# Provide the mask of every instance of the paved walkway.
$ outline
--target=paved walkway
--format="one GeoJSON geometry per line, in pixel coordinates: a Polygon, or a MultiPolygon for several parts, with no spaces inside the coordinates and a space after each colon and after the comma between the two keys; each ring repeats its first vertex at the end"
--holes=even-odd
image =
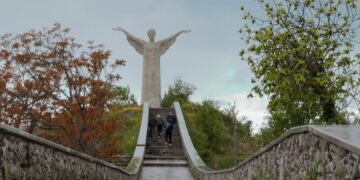
{"type": "Polygon", "coordinates": [[[144,167],[142,168],[142,172],[140,178],[140,180],[195,180],[190,171],[188,167],[157,167],[151,166],[153,167],[144,167]]]}

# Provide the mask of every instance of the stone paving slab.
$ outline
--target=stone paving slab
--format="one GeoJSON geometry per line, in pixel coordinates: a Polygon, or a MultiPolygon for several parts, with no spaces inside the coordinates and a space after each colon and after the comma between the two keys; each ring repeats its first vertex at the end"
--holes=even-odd
{"type": "Polygon", "coordinates": [[[159,165],[165,166],[163,165],[174,166],[186,166],[188,165],[187,160],[145,160],[143,163],[144,167],[146,165],[157,165],[161,166],[159,165]]]}
{"type": "Polygon", "coordinates": [[[140,180],[195,180],[190,171],[188,167],[161,167],[154,166],[150,167],[143,167],[142,170],[141,177],[140,175],[140,180]]]}
{"type": "Polygon", "coordinates": [[[185,156],[147,156],[149,155],[143,157],[145,158],[143,159],[148,160],[187,160],[185,156]]]}

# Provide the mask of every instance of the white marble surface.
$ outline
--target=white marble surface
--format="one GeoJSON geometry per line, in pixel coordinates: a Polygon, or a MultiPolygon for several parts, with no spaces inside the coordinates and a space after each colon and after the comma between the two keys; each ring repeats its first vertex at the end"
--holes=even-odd
{"type": "Polygon", "coordinates": [[[133,46],[138,53],[143,56],[143,61],[142,84],[142,92],[141,103],[149,102],[150,107],[156,108],[160,108],[161,94],[161,88],[160,65],[160,56],[163,55],[176,40],[177,36],[181,34],[191,32],[188,30],[184,30],[177,33],[167,38],[163,39],[159,41],[155,41],[156,32],[154,29],[150,29],[148,32],[149,41],[146,41],[139,38],[128,32],[122,28],[118,27],[112,29],[123,32],[127,37],[127,39],[130,45],[133,46]]]}

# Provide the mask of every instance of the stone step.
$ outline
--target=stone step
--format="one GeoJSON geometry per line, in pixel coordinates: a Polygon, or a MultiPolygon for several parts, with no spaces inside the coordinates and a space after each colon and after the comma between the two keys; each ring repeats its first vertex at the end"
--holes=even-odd
{"type": "MultiPolygon", "coordinates": [[[[165,142],[165,138],[147,138],[147,140],[145,141],[150,142],[165,142]]],[[[181,137],[179,136],[177,137],[172,137],[173,142],[174,141],[178,141],[181,142],[180,139],[181,141],[181,137]]]]}
{"type": "MultiPolygon", "coordinates": [[[[147,142],[165,142],[165,138],[155,138],[147,137],[146,143],[147,142]]],[[[179,136],[175,137],[172,137],[172,141],[180,141],[181,143],[181,137],[179,136]]]]}
{"type": "MultiPolygon", "coordinates": [[[[166,145],[165,142],[166,141],[155,141],[151,142],[147,141],[146,144],[147,145],[166,145]]],[[[172,143],[173,145],[176,144],[182,144],[181,141],[174,141],[173,139],[172,143]]]]}
{"type": "Polygon", "coordinates": [[[186,155],[182,152],[183,153],[166,153],[152,152],[148,152],[144,154],[147,156],[183,156],[186,155]]]}
{"type": "Polygon", "coordinates": [[[183,153],[179,154],[181,153],[177,154],[166,154],[152,153],[148,153],[144,155],[149,156],[184,156],[184,154],[183,153]]]}
{"type": "MultiPolygon", "coordinates": [[[[152,143],[150,144],[157,143],[165,143],[166,142],[165,139],[160,139],[162,140],[157,139],[159,140],[147,140],[146,143],[152,143]]],[[[175,143],[175,142],[180,143],[182,142],[180,138],[181,137],[177,138],[172,138],[172,142],[175,143]]]]}
{"type": "Polygon", "coordinates": [[[163,146],[160,145],[156,146],[146,146],[146,149],[156,149],[169,151],[178,150],[183,150],[182,146],[180,145],[174,145],[168,146],[170,145],[165,145],[163,146]]]}
{"type": "MultiPolygon", "coordinates": [[[[178,126],[176,125],[174,130],[172,133],[172,142],[173,140],[172,147],[165,143],[165,131],[163,130],[160,137],[154,136],[158,134],[155,127],[155,132],[153,137],[147,137],[146,143],[145,156],[150,158],[144,159],[146,160],[150,160],[152,161],[148,161],[148,165],[154,166],[157,164],[153,162],[156,162],[166,160],[165,163],[158,163],[160,167],[161,166],[167,166],[170,164],[166,161],[173,160],[171,161],[178,160],[186,161],[185,154],[183,148],[180,134],[178,126]],[[182,158],[177,158],[180,157],[182,158]]],[[[171,111],[174,113],[173,109],[157,109],[151,108],[149,113],[155,116],[156,114],[160,113],[165,121],[167,115],[171,111]]],[[[146,165],[146,162],[143,164],[146,165]]]]}
{"type": "Polygon", "coordinates": [[[182,145],[177,145],[175,144],[174,146],[174,144],[170,146],[168,145],[156,145],[146,146],[146,149],[159,149],[168,150],[172,150],[181,149],[181,150],[183,149],[182,145]]]}
{"type": "Polygon", "coordinates": [[[146,150],[153,151],[169,152],[178,151],[183,151],[183,148],[179,147],[153,147],[151,148],[146,148],[146,150]]]}
{"type": "MultiPolygon", "coordinates": [[[[146,142],[146,145],[166,145],[165,142],[166,141],[157,141],[153,142],[146,142]]],[[[172,141],[172,144],[183,144],[179,141],[172,141]]]]}
{"type": "Polygon", "coordinates": [[[148,152],[151,153],[182,153],[185,152],[181,149],[182,150],[169,150],[155,149],[146,149],[145,152],[148,153],[148,152]]]}
{"type": "Polygon", "coordinates": [[[147,143],[146,148],[164,148],[173,149],[182,148],[182,144],[180,143],[172,143],[172,144],[171,146],[167,144],[163,143],[159,144],[158,143],[156,144],[148,144],[147,143]]]}
{"type": "Polygon", "coordinates": [[[167,153],[176,152],[185,152],[181,149],[178,149],[174,150],[176,149],[172,150],[160,149],[146,149],[145,152],[169,152],[167,153]]]}
{"type": "Polygon", "coordinates": [[[167,145],[163,144],[165,145],[148,145],[147,144],[146,149],[167,149],[171,150],[176,149],[183,149],[182,145],[180,144],[173,144],[170,146],[171,145],[167,145]]]}
{"type": "MultiPolygon", "coordinates": [[[[146,140],[149,141],[150,140],[151,141],[156,140],[160,140],[158,139],[166,141],[165,140],[165,135],[161,135],[160,138],[153,136],[148,136],[146,140]]],[[[180,134],[175,134],[173,133],[171,137],[173,138],[171,139],[180,138],[180,134]]]]}
{"type": "MultiPolygon", "coordinates": [[[[147,140],[145,141],[149,141],[153,142],[156,141],[154,142],[161,141],[165,141],[165,138],[164,137],[156,138],[151,137],[147,137],[147,140]]],[[[173,135],[172,140],[180,140],[181,137],[179,136],[174,136],[173,135]]]]}
{"type": "Polygon", "coordinates": [[[174,152],[184,152],[183,149],[171,149],[173,150],[165,149],[146,149],[145,152],[165,152],[169,153],[174,152]]]}
{"type": "MultiPolygon", "coordinates": [[[[154,139],[159,138],[157,136],[157,132],[155,133],[154,133],[151,137],[149,132],[147,138],[150,139],[154,139]]],[[[180,136],[180,134],[176,132],[173,132],[172,135],[173,138],[175,136],[176,137],[180,136]]],[[[165,140],[165,133],[162,133],[160,136],[160,138],[164,138],[165,140]]]]}
{"type": "Polygon", "coordinates": [[[177,166],[175,167],[184,166],[188,166],[188,162],[185,160],[144,160],[143,162],[143,166],[177,166]]]}
{"type": "Polygon", "coordinates": [[[167,116],[170,113],[168,112],[173,112],[173,114],[175,114],[174,110],[171,108],[150,108],[149,114],[149,118],[150,116],[154,116],[154,117],[158,114],[160,114],[164,120],[165,120],[167,116]]]}
{"type": "MultiPolygon", "coordinates": [[[[165,134],[160,135],[160,137],[157,136],[157,133],[155,137],[155,135],[153,136],[147,136],[147,140],[153,140],[158,139],[165,140],[165,134]]],[[[174,134],[173,132],[172,137],[172,138],[176,138],[180,137],[180,134],[174,134]]]]}
{"type": "Polygon", "coordinates": [[[184,156],[144,156],[144,160],[186,160],[186,157],[184,156]]]}
{"type": "Polygon", "coordinates": [[[146,150],[145,153],[152,153],[167,154],[180,154],[185,152],[183,151],[166,151],[152,150],[146,150]]]}
{"type": "Polygon", "coordinates": [[[144,153],[147,155],[149,154],[163,156],[167,156],[171,155],[169,156],[175,155],[173,156],[178,155],[184,155],[184,153],[182,152],[164,152],[152,151],[148,151],[144,153]]]}
{"type": "Polygon", "coordinates": [[[170,146],[172,147],[157,147],[147,148],[146,147],[145,152],[152,152],[167,153],[176,153],[180,152],[182,153],[184,152],[183,148],[179,147],[174,147],[170,146]]]}

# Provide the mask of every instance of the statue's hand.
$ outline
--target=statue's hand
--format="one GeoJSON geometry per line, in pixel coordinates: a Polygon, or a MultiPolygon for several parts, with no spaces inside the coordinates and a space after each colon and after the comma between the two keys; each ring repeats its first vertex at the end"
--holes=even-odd
{"type": "Polygon", "coordinates": [[[120,31],[125,32],[125,29],[124,29],[120,27],[115,27],[117,28],[111,28],[116,31],[120,31]]]}
{"type": "Polygon", "coordinates": [[[188,33],[192,31],[190,30],[184,30],[181,32],[186,33],[188,33]]]}

